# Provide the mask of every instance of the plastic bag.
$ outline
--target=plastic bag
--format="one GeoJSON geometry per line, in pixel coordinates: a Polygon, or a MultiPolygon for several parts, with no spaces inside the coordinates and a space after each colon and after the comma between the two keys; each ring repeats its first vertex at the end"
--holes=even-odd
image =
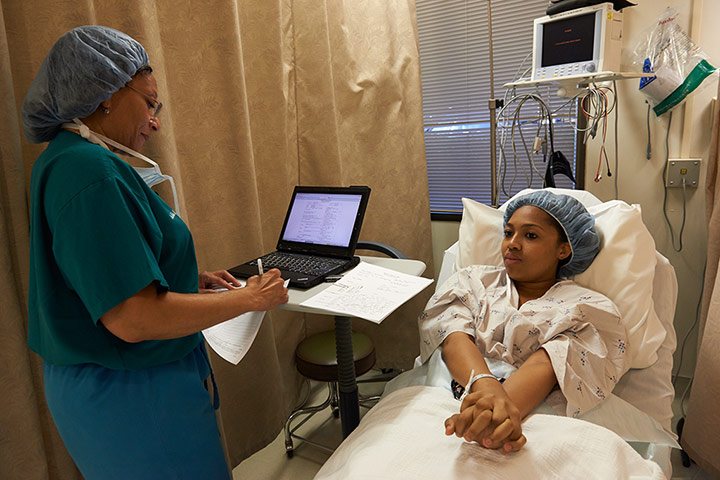
{"type": "Polygon", "coordinates": [[[709,76],[717,71],[707,60],[707,56],[677,23],[678,13],[673,9],[667,9],[658,19],[655,25],[648,30],[636,47],[633,55],[634,63],[641,66],[643,72],[655,74],[641,79],[639,88],[646,96],[656,115],[660,116],[678,106],[709,76]]]}

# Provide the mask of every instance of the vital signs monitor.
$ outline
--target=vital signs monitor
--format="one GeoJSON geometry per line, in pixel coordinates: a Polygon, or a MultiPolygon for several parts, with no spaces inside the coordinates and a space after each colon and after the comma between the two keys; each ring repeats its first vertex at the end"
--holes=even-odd
{"type": "Polygon", "coordinates": [[[564,12],[551,16],[534,19],[532,81],[578,77],[582,77],[601,72],[616,72],[620,70],[622,34],[622,13],[613,9],[613,4],[608,2],[564,12]]]}

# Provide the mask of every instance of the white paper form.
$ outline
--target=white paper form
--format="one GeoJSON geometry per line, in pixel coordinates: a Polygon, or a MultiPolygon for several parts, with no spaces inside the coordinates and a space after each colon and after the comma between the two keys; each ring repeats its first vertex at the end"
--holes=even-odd
{"type": "Polygon", "coordinates": [[[256,336],[266,312],[249,312],[233,318],[202,331],[207,342],[216,353],[224,359],[233,364],[238,364],[248,351],[256,336]]]}
{"type": "MultiPolygon", "coordinates": [[[[238,364],[248,351],[254,340],[261,325],[265,312],[248,312],[206,329],[202,331],[207,342],[214,351],[224,359],[233,364],[238,364]]],[[[287,287],[289,282],[286,280],[283,286],[287,287]]],[[[245,281],[239,281],[244,288],[245,281]]],[[[223,292],[227,289],[216,289],[223,292]]]]}
{"type": "Polygon", "coordinates": [[[400,306],[432,283],[432,279],[410,275],[364,262],[360,262],[357,266],[338,281],[316,295],[304,301],[299,305],[335,312],[365,319],[379,324],[389,315],[400,306]]]}

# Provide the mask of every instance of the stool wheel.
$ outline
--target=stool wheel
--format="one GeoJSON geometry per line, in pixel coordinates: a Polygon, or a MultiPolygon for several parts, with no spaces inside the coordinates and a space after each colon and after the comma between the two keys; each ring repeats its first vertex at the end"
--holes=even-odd
{"type": "MultiPolygon", "coordinates": [[[[682,448],[680,451],[682,464],[685,468],[689,468],[691,465],[691,460],[688,454],[682,448]]],[[[676,425],[676,429],[678,436],[679,441],[682,437],[682,433],[685,421],[685,417],[681,417],[676,425]]]]}
{"type": "Polygon", "coordinates": [[[288,441],[286,439],[285,446],[286,450],[286,454],[288,458],[293,458],[294,453],[294,449],[293,445],[292,440],[288,441]]]}

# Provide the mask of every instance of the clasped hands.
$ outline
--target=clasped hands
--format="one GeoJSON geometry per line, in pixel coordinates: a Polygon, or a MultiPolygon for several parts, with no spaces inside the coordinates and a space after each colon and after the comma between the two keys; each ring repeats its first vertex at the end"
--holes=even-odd
{"type": "Polygon", "coordinates": [[[494,379],[481,379],[473,383],[472,390],[462,401],[459,413],[453,415],[445,420],[445,434],[450,435],[454,434],[469,442],[475,441],[486,448],[495,449],[502,448],[503,454],[520,450],[526,442],[526,438],[522,433],[520,413],[518,409],[510,399],[502,385],[494,379]]]}

